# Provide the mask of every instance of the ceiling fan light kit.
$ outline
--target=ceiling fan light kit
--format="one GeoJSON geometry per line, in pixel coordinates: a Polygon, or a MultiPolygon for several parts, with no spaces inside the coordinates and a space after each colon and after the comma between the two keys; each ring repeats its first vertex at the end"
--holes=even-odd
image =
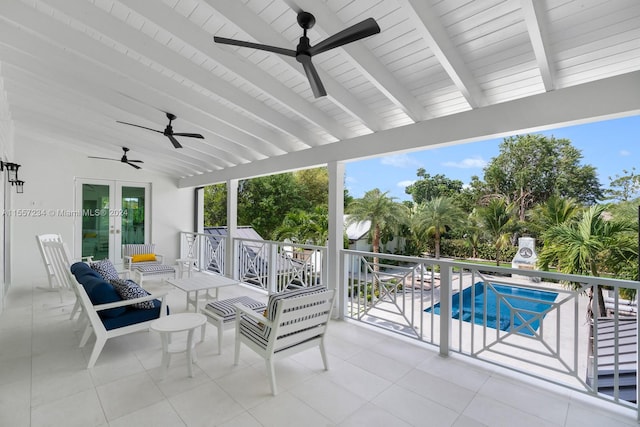
{"type": "Polygon", "coordinates": [[[271,52],[287,56],[293,57],[302,65],[314,95],[317,99],[327,94],[316,69],[312,62],[313,56],[344,45],[370,36],[380,32],[380,28],[377,23],[373,18],[366,19],[333,35],[311,47],[307,34],[307,30],[312,28],[316,21],[314,16],[308,12],[300,11],[297,16],[298,25],[303,29],[303,33],[295,50],[226,38],[222,37],[214,36],[214,41],[218,43],[252,48],[271,52]]]}

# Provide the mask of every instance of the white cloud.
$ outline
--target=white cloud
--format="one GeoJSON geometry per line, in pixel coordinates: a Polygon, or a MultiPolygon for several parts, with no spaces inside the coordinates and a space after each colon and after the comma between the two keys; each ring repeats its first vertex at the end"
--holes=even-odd
{"type": "Polygon", "coordinates": [[[622,156],[627,157],[625,156],[630,156],[631,154],[631,152],[627,150],[621,150],[619,154],[622,156]]]}
{"type": "Polygon", "coordinates": [[[487,162],[483,159],[481,157],[477,156],[478,157],[466,158],[458,162],[444,162],[443,165],[449,167],[460,168],[465,169],[478,168],[482,168],[486,166],[487,162]]]}
{"type": "Polygon", "coordinates": [[[397,187],[404,188],[415,183],[417,181],[413,180],[406,180],[396,183],[397,187]]]}
{"type": "Polygon", "coordinates": [[[413,158],[406,154],[400,154],[396,155],[388,156],[380,158],[380,164],[401,168],[417,167],[420,166],[419,161],[413,158]]]}

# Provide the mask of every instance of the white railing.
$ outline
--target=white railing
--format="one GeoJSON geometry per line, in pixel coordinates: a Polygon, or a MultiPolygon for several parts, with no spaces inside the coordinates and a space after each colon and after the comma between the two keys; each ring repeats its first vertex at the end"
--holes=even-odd
{"type": "Polygon", "coordinates": [[[271,293],[282,291],[289,288],[304,287],[321,284],[325,284],[326,272],[327,248],[318,246],[249,239],[234,239],[235,260],[234,273],[240,281],[258,287],[271,293]]]}
{"type": "Polygon", "coordinates": [[[193,259],[194,267],[197,271],[207,271],[224,275],[226,274],[225,257],[226,236],[214,235],[205,233],[185,232],[180,232],[180,259],[193,259]]]}
{"type": "Polygon", "coordinates": [[[228,268],[225,264],[225,253],[226,237],[204,233],[180,232],[180,259],[193,259],[194,267],[197,271],[206,271],[231,276],[242,282],[262,289],[270,293],[279,292],[288,288],[305,287],[320,284],[325,284],[327,264],[327,247],[260,240],[242,239],[238,238],[234,239],[234,264],[228,268]]]}
{"type": "Polygon", "coordinates": [[[620,289],[640,289],[638,282],[471,264],[449,261],[391,255],[344,250],[345,312],[347,317],[386,329],[437,346],[442,356],[455,352],[606,399],[621,405],[636,408],[637,372],[639,350],[637,305],[620,297],[620,289]],[[601,317],[598,307],[602,301],[605,311],[601,317]],[[595,316],[587,315],[590,306],[595,308],[595,316]],[[588,294],[594,290],[591,304],[588,294]]]}

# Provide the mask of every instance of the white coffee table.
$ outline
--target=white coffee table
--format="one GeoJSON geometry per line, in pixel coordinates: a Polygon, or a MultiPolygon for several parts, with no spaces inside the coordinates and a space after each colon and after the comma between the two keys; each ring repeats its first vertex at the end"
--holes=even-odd
{"type": "Polygon", "coordinates": [[[218,299],[218,289],[222,287],[238,285],[238,281],[221,275],[201,273],[195,273],[190,277],[175,279],[171,279],[167,280],[168,283],[186,292],[186,309],[188,312],[190,303],[194,306],[194,311],[198,311],[199,292],[206,291],[206,299],[218,299]],[[208,291],[215,288],[215,295],[210,295],[208,291]],[[194,293],[194,298],[190,295],[194,293]]]}
{"type": "Polygon", "coordinates": [[[197,362],[197,357],[193,340],[194,331],[199,327],[201,328],[201,337],[200,342],[204,340],[207,318],[203,314],[195,313],[179,313],[158,318],[150,324],[150,329],[161,334],[162,347],[163,351],[161,364],[162,370],[162,378],[165,379],[170,362],[171,355],[177,353],[186,352],[187,356],[187,367],[189,377],[193,377],[192,363],[197,362]],[[171,333],[187,332],[187,339],[186,346],[181,345],[181,343],[171,343],[171,333]]]}

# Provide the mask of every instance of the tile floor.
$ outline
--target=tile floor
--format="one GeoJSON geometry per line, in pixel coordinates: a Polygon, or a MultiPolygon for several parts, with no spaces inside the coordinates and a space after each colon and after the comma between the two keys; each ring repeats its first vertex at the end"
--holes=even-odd
{"type": "MultiPolygon", "coordinates": [[[[635,412],[621,408],[611,411],[600,401],[563,389],[559,389],[454,356],[442,359],[433,349],[349,322],[335,320],[330,326],[327,346],[331,370],[324,372],[319,352],[313,349],[276,363],[276,375],[280,392],[276,397],[271,396],[263,361],[244,346],[239,366],[233,366],[233,330],[225,331],[223,354],[218,356],[214,327],[208,328],[206,341],[197,347],[198,361],[193,378],[187,378],[184,355],[174,356],[166,379],[160,380],[160,337],[151,331],[109,340],[95,367],[87,371],[86,365],[93,342],[92,338],[85,349],[78,349],[79,333],[68,317],[73,301],[70,293],[60,305],[58,295],[35,288],[15,286],[7,294],[5,310],[0,317],[0,426],[12,427],[167,426],[306,426],[385,426],[519,426],[580,426],[636,426],[635,412]]],[[[174,313],[184,311],[184,292],[170,290],[169,303],[174,313]]],[[[252,292],[243,287],[221,289],[222,299],[252,292]]]]}

